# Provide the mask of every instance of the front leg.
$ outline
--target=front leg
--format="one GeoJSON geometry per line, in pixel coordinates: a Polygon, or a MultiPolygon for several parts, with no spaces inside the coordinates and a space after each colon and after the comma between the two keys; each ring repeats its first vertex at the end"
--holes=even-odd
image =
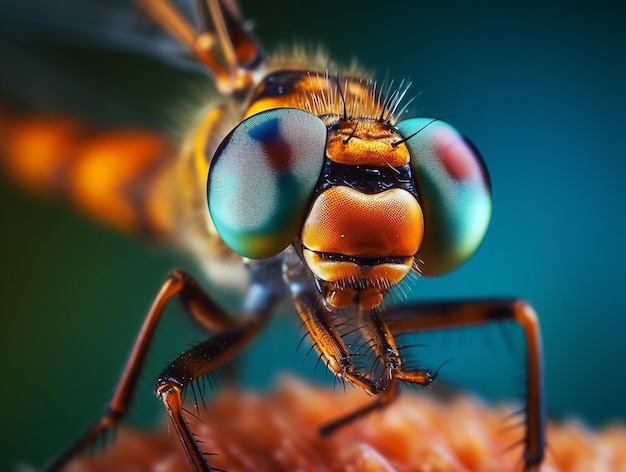
{"type": "Polygon", "coordinates": [[[388,405],[397,397],[398,381],[404,381],[429,387],[434,378],[429,370],[406,371],[402,367],[402,359],[392,334],[387,324],[376,310],[363,310],[353,306],[353,315],[358,318],[359,328],[365,341],[370,344],[384,368],[383,374],[378,378],[373,378],[356,370],[349,350],[333,321],[333,313],[323,305],[319,292],[306,267],[294,252],[288,252],[285,256],[284,275],[290,289],[295,306],[313,342],[314,346],[326,364],[327,368],[338,377],[347,380],[371,394],[378,395],[375,401],[322,427],[320,431],[321,435],[328,435],[347,424],[375,410],[381,409],[388,405]]]}
{"type": "Polygon", "coordinates": [[[305,290],[294,293],[293,298],[298,312],[317,350],[325,361],[328,368],[338,377],[349,381],[377,397],[373,402],[322,427],[320,431],[321,435],[327,435],[363,416],[388,405],[397,397],[399,379],[427,386],[433,381],[430,371],[402,371],[400,356],[392,336],[383,320],[373,311],[364,312],[362,329],[366,334],[378,357],[385,367],[385,373],[381,378],[373,379],[355,370],[350,351],[333,323],[329,312],[318,304],[318,295],[314,292],[305,290]]]}
{"type": "Polygon", "coordinates": [[[190,349],[182,354],[159,375],[156,384],[156,394],[163,403],[191,464],[196,472],[207,472],[212,470],[196,441],[183,412],[183,400],[185,388],[201,377],[208,374],[228,362],[247,345],[263,325],[268,316],[252,316],[246,318],[237,326],[217,334],[190,349]]]}
{"type": "Polygon", "coordinates": [[[237,325],[235,319],[230,317],[207,295],[199,284],[187,273],[181,270],[175,270],[170,273],[160,289],[142,325],[107,408],[106,412],[101,419],[81,436],[59,457],[48,467],[47,472],[56,472],[62,470],[69,461],[91,444],[106,431],[116,426],[126,415],[132,398],[136,388],[137,381],[143,368],[146,356],[164,310],[166,306],[172,298],[178,297],[188,314],[207,329],[214,331],[221,331],[237,325]]]}
{"type": "Polygon", "coordinates": [[[184,416],[183,399],[186,388],[201,377],[214,371],[229,361],[246,347],[268,320],[276,305],[285,293],[285,287],[281,277],[281,259],[280,257],[256,262],[250,261],[247,266],[251,277],[251,286],[244,303],[245,315],[240,318],[231,318],[233,324],[183,353],[161,372],[156,382],[156,394],[163,403],[191,464],[196,472],[207,472],[212,470],[198,444],[184,416]]]}
{"type": "Polygon", "coordinates": [[[517,299],[488,299],[486,300],[474,300],[410,304],[392,308],[384,315],[394,334],[408,333],[434,329],[451,328],[489,323],[504,320],[514,321],[521,326],[525,334],[527,367],[526,378],[527,387],[526,396],[526,409],[524,446],[524,458],[525,470],[529,472],[538,470],[544,458],[545,442],[545,405],[543,363],[541,337],[538,318],[534,310],[527,302],[517,299]]]}
{"type": "MultiPolygon", "coordinates": [[[[251,289],[245,300],[244,310],[246,315],[240,318],[232,317],[217,305],[213,300],[189,274],[181,270],[175,270],[170,273],[160,289],[144,321],[105,413],[102,418],[81,436],[55,461],[48,467],[47,472],[59,472],[70,461],[105,432],[119,423],[126,415],[148,351],[165,308],[172,298],[178,298],[189,315],[207,329],[219,333],[183,354],[162,373],[157,384],[157,394],[164,403],[177,429],[188,429],[182,414],[182,400],[185,387],[201,376],[214,370],[229,360],[246,345],[270,316],[275,306],[284,295],[285,288],[280,275],[281,267],[279,259],[269,259],[255,263],[249,262],[248,267],[251,277],[251,289]]],[[[180,437],[188,451],[198,450],[193,440],[180,437]]],[[[203,457],[196,470],[211,470],[203,457]]]]}
{"type": "Polygon", "coordinates": [[[319,306],[316,294],[304,291],[292,295],[297,310],[317,350],[325,361],[327,368],[333,372],[337,377],[345,379],[373,394],[379,393],[379,387],[375,382],[355,370],[349,350],[331,319],[328,312],[319,306]]]}

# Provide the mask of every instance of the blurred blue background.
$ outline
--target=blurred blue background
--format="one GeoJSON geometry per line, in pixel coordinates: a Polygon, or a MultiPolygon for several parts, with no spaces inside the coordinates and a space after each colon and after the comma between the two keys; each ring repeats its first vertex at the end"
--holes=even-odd
{"type": "MultiPolygon", "coordinates": [[[[242,8],[266,50],[295,42],[326,46],[335,60],[347,64],[354,58],[378,76],[412,80],[417,114],[445,117],[471,138],[483,154],[491,174],[494,197],[494,218],[484,243],[471,261],[448,277],[417,280],[410,298],[516,295],[530,300],[540,316],[544,337],[549,414],[554,418],[577,417],[594,427],[625,418],[626,379],[624,364],[626,356],[625,251],[626,101],[626,8],[622,2],[515,2],[332,2],[284,2],[243,2],[242,8]]],[[[9,470],[18,460],[41,466],[96,420],[108,399],[143,316],[168,270],[179,265],[199,273],[191,262],[101,228],[58,205],[23,196],[4,180],[0,189],[0,357],[4,365],[0,404],[4,405],[0,470],[9,470]]],[[[429,367],[450,359],[441,374],[442,380],[498,402],[512,398],[523,389],[523,353],[518,333],[511,329],[512,348],[497,328],[415,337],[429,346],[414,352],[429,367]]],[[[257,340],[242,361],[241,373],[247,384],[267,388],[281,372],[289,371],[323,381],[326,375],[311,358],[302,362],[308,346],[295,350],[300,337],[299,322],[282,316],[257,340]]],[[[90,60],[112,65],[111,83],[132,73],[142,94],[149,88],[168,103],[174,102],[172,89],[186,106],[201,86],[196,78],[158,72],[145,80],[145,74],[162,68],[118,52],[94,49],[90,60]]],[[[166,317],[139,389],[132,419],[149,425],[159,407],[152,393],[153,378],[168,360],[202,335],[177,315],[166,317]]],[[[73,52],[62,68],[80,73],[83,64],[72,63],[73,52]]],[[[231,306],[236,306],[236,296],[216,294],[231,306]]],[[[133,85],[122,84],[121,100],[133,85]]]]}

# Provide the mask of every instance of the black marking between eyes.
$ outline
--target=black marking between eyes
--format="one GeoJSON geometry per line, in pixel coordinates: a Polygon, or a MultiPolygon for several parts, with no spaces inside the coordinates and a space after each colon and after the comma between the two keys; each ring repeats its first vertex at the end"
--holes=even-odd
{"type": "Polygon", "coordinates": [[[366,194],[376,194],[390,189],[397,188],[403,189],[409,192],[419,200],[418,193],[412,177],[411,169],[409,164],[398,167],[384,167],[353,165],[343,164],[326,159],[322,171],[317,188],[318,194],[329,188],[339,186],[345,186],[366,194]]]}
{"type": "Polygon", "coordinates": [[[317,252],[318,256],[325,262],[349,262],[354,263],[362,267],[371,267],[382,264],[409,264],[411,257],[409,256],[395,256],[373,257],[359,257],[349,256],[344,254],[323,252],[317,252]]]}

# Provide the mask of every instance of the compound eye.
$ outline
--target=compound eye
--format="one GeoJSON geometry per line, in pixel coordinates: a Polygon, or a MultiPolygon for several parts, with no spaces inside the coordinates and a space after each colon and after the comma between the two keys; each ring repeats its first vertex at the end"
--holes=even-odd
{"type": "Polygon", "coordinates": [[[491,214],[491,190],[489,178],[483,160],[473,144],[457,130],[447,123],[429,118],[413,118],[397,123],[397,129],[406,141],[410,156],[410,164],[424,213],[424,238],[416,257],[422,261],[422,274],[428,276],[440,275],[449,272],[462,264],[476,251],[486,232],[491,214]]]}
{"type": "Polygon", "coordinates": [[[326,141],[326,127],[319,117],[299,109],[279,108],[262,112],[248,118],[238,125],[222,142],[215,153],[209,171],[207,189],[209,210],[214,224],[223,241],[235,252],[244,257],[259,259],[271,257],[281,252],[296,238],[304,221],[312,195],[323,166],[326,141]]]}

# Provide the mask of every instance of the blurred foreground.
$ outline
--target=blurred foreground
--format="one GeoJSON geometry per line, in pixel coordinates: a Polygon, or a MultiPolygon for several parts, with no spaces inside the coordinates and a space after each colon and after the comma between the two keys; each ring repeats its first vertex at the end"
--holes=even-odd
{"type": "MultiPolygon", "coordinates": [[[[230,472],[248,471],[269,472],[286,471],[337,472],[480,471],[521,471],[521,448],[512,446],[522,439],[522,427],[507,427],[519,420],[503,408],[489,408],[472,399],[460,397],[444,402],[433,399],[432,395],[403,392],[398,401],[383,412],[374,413],[326,439],[318,435],[319,427],[372,400],[360,391],[349,387],[346,393],[316,387],[291,378],[281,382],[274,392],[266,396],[227,390],[196,412],[194,406],[187,417],[207,450],[212,466],[230,472]],[[203,421],[193,417],[198,412],[203,421]]],[[[606,472],[626,471],[626,428],[616,425],[595,433],[574,422],[549,425],[547,458],[541,472],[563,471],[606,472]]],[[[102,453],[74,461],[67,471],[189,471],[190,467],[174,432],[165,427],[151,433],[122,428],[113,445],[102,453]]]]}

